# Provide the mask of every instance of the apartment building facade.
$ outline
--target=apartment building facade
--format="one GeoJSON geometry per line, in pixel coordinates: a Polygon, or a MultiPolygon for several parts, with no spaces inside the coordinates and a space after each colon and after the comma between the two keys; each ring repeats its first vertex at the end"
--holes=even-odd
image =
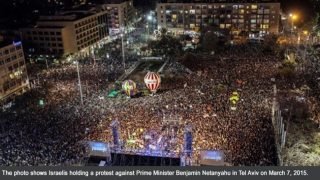
{"type": "Polygon", "coordinates": [[[21,29],[23,40],[28,45],[27,50],[27,54],[34,55],[58,57],[71,55],[80,51],[88,54],[94,45],[101,40],[108,36],[108,31],[106,23],[107,19],[107,11],[101,11],[97,12],[95,11],[68,11],[57,14],[53,16],[41,16],[35,27],[21,29]]]}
{"type": "Polygon", "coordinates": [[[125,27],[126,28],[133,24],[133,20],[135,16],[135,11],[132,0],[104,0],[97,4],[87,5],[80,5],[64,11],[56,13],[55,15],[41,16],[40,17],[35,26],[21,29],[22,37],[28,56],[38,56],[54,58],[59,58],[59,57],[72,55],[76,53],[85,55],[92,54],[94,48],[100,44],[100,41],[107,39],[109,35],[115,32],[119,33],[121,28],[125,27]]]}
{"type": "Polygon", "coordinates": [[[14,42],[9,44],[0,42],[0,105],[8,99],[20,94],[21,94],[29,89],[29,82],[27,70],[25,60],[22,44],[21,42],[14,42]]]}
{"type": "Polygon", "coordinates": [[[101,8],[106,11],[107,11],[108,16],[107,17],[107,25],[109,30],[109,34],[111,35],[119,32],[121,28],[125,28],[126,29],[130,27],[134,22],[134,18],[136,17],[136,11],[133,5],[133,0],[104,0],[102,5],[101,3],[101,8]]]}
{"type": "Polygon", "coordinates": [[[157,13],[158,28],[166,28],[170,31],[180,34],[184,33],[186,31],[200,31],[202,27],[211,26],[216,27],[222,30],[228,30],[234,35],[246,34],[249,35],[263,35],[269,33],[273,33],[277,34],[279,32],[280,12],[280,3],[273,0],[252,1],[248,0],[210,0],[204,1],[190,0],[186,1],[172,0],[161,0],[157,5],[156,9],[157,13]]]}

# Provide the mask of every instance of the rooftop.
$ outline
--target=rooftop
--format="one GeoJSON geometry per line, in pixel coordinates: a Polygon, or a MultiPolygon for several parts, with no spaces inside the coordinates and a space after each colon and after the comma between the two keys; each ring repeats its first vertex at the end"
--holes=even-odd
{"type": "Polygon", "coordinates": [[[128,1],[130,0],[96,0],[95,3],[98,4],[120,4],[124,2],[128,1]]]}
{"type": "Polygon", "coordinates": [[[157,2],[162,3],[275,3],[280,1],[278,0],[160,0],[157,2]]]}
{"type": "Polygon", "coordinates": [[[39,22],[44,21],[76,21],[83,18],[93,15],[93,13],[76,12],[75,12],[69,11],[71,12],[65,12],[57,14],[53,16],[40,16],[39,21],[39,22]]]}
{"type": "Polygon", "coordinates": [[[18,45],[21,44],[21,41],[15,41],[17,42],[13,41],[12,42],[5,40],[7,41],[0,41],[0,49],[10,45],[14,44],[18,45]]]}
{"type": "Polygon", "coordinates": [[[77,5],[70,8],[63,8],[62,11],[65,12],[73,11],[74,12],[81,12],[81,11],[83,12],[88,11],[90,12],[95,10],[96,9],[96,5],[92,4],[79,4],[81,5],[77,5]]]}
{"type": "Polygon", "coordinates": [[[66,27],[64,26],[47,26],[39,25],[37,26],[38,25],[34,26],[34,28],[45,29],[60,29],[66,27]]]}

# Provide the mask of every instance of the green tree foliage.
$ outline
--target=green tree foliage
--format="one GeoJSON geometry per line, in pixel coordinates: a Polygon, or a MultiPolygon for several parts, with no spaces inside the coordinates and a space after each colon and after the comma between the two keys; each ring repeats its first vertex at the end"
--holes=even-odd
{"type": "Polygon", "coordinates": [[[185,53],[183,57],[179,60],[181,64],[182,64],[186,67],[193,71],[198,69],[200,68],[199,64],[199,60],[200,62],[201,60],[200,58],[195,56],[194,54],[188,52],[186,53],[185,53]]]}
{"type": "Polygon", "coordinates": [[[273,34],[269,34],[265,36],[264,35],[263,49],[264,51],[269,52],[274,52],[279,48],[277,43],[278,37],[277,35],[273,34]]]}
{"type": "Polygon", "coordinates": [[[294,68],[298,65],[297,61],[297,57],[295,53],[291,52],[292,53],[287,53],[285,54],[285,58],[283,62],[282,61],[282,66],[291,68],[292,69],[296,69],[294,68]]]}
{"type": "Polygon", "coordinates": [[[219,42],[219,38],[214,32],[210,31],[209,31],[205,33],[202,38],[202,44],[201,42],[202,48],[205,51],[210,51],[208,52],[215,51],[217,49],[219,42]]]}
{"type": "Polygon", "coordinates": [[[158,40],[150,41],[148,45],[148,48],[151,49],[153,57],[154,56],[160,56],[173,57],[180,56],[182,52],[182,46],[179,40],[171,35],[168,34],[166,30],[167,29],[162,29],[160,38],[158,40]]]}
{"type": "Polygon", "coordinates": [[[282,64],[279,68],[279,73],[280,77],[288,79],[293,79],[295,76],[295,69],[297,65],[296,58],[294,54],[293,53],[289,53],[291,54],[286,55],[285,59],[282,64]]]}

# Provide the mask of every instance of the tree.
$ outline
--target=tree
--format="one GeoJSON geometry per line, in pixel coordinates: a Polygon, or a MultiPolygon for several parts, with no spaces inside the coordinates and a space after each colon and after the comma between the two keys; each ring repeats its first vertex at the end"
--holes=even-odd
{"type": "Polygon", "coordinates": [[[219,43],[219,38],[213,31],[209,31],[205,33],[202,38],[202,42],[201,45],[203,50],[211,52],[212,51],[216,51],[217,48],[219,43]]]}
{"type": "Polygon", "coordinates": [[[269,34],[264,36],[263,49],[266,52],[275,52],[277,50],[278,46],[277,42],[278,40],[278,36],[274,34],[269,34]]]}
{"type": "Polygon", "coordinates": [[[148,45],[149,49],[153,50],[152,51],[152,55],[155,56],[162,56],[171,57],[180,56],[182,52],[182,46],[179,40],[171,35],[168,35],[166,29],[162,29],[160,30],[161,34],[159,40],[150,41],[148,45]]]}
{"type": "Polygon", "coordinates": [[[295,70],[295,69],[297,65],[296,58],[294,54],[292,53],[288,54],[287,53],[284,61],[283,60],[281,67],[280,65],[278,74],[279,72],[280,77],[290,80],[294,79],[295,75],[296,77],[295,70]]]}

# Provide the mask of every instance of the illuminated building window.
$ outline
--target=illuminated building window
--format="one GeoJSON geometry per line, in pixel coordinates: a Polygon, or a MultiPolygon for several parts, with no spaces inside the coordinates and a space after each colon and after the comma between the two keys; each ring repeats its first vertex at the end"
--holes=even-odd
{"type": "Polygon", "coordinates": [[[257,5],[251,5],[251,9],[257,9],[257,5]]]}
{"type": "Polygon", "coordinates": [[[225,24],[220,24],[220,28],[223,29],[225,29],[225,24]]]}

